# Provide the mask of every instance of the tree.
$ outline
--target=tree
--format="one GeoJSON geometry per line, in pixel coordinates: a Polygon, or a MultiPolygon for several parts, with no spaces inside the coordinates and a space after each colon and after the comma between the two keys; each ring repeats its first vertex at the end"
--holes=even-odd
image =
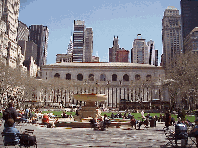
{"type": "Polygon", "coordinates": [[[181,104],[180,105],[180,106],[185,102],[189,109],[194,108],[195,108],[195,104],[194,106],[192,105],[197,103],[197,97],[196,99],[198,87],[198,54],[194,54],[190,53],[187,54],[181,54],[179,58],[178,58],[176,62],[176,66],[167,68],[166,71],[166,78],[167,84],[169,91],[170,98],[173,99],[173,102],[181,104]]]}

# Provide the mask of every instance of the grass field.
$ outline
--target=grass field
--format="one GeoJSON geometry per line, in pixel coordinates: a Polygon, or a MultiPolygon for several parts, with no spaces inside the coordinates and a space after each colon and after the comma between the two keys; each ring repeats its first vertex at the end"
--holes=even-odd
{"type": "MultiPolygon", "coordinates": [[[[58,117],[60,117],[62,113],[62,111],[44,111],[41,113],[52,113],[58,117]]],[[[130,114],[134,115],[135,119],[139,120],[141,117],[141,113],[132,113],[130,114]]],[[[186,119],[191,120],[189,121],[194,122],[195,118],[195,116],[186,116],[186,119]]],[[[102,115],[106,114],[107,116],[111,116],[112,112],[102,112],[102,114],[100,115],[102,115]]],[[[160,113],[150,113],[150,116],[156,116],[160,117],[160,113]]],[[[71,113],[74,117],[75,113],[76,112],[66,112],[69,116],[71,113]]],[[[172,114],[171,116],[176,119],[174,120],[177,121],[177,116],[172,114]]],[[[2,118],[2,113],[0,113],[0,118],[2,118]]],[[[146,116],[147,114],[148,113],[143,114],[146,116]]],[[[124,115],[124,113],[121,114],[124,115]]],[[[115,112],[114,114],[116,114],[115,112]]],[[[163,113],[162,115],[164,115],[163,113]]]]}

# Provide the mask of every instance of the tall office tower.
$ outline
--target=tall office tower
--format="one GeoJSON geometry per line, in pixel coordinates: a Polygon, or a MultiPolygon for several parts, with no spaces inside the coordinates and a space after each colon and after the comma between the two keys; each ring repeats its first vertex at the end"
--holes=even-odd
{"type": "MultiPolygon", "coordinates": [[[[21,53],[21,47],[17,45],[16,39],[17,39],[18,18],[19,14],[19,10],[20,0],[1,0],[1,19],[4,23],[5,21],[5,34],[8,36],[3,35],[5,41],[6,38],[7,40],[7,45],[3,46],[5,47],[7,51],[3,53],[6,60],[6,64],[11,67],[14,68],[18,67],[17,66],[21,68],[24,57],[21,53]],[[7,55],[4,54],[6,53],[7,55]]],[[[4,27],[3,23],[2,24],[4,27]]]]}
{"type": "Polygon", "coordinates": [[[1,59],[4,63],[6,65],[7,54],[8,40],[8,35],[4,32],[6,32],[6,23],[2,20],[1,20],[3,9],[2,1],[0,1],[0,57],[1,59]]]}
{"type": "Polygon", "coordinates": [[[185,53],[191,52],[194,53],[198,53],[198,27],[195,27],[188,35],[187,37],[186,35],[186,37],[183,44],[184,45],[185,53]]]}
{"type": "Polygon", "coordinates": [[[72,36],[71,36],[68,46],[67,50],[67,54],[71,54],[72,56],[73,51],[73,47],[72,36]]]}
{"type": "Polygon", "coordinates": [[[20,21],[18,21],[18,28],[17,37],[17,41],[21,40],[28,41],[29,34],[29,30],[27,26],[27,25],[20,21]]]}
{"type": "Polygon", "coordinates": [[[1,19],[3,11],[3,3],[4,2],[0,1],[0,19],[1,19]]]}
{"type": "Polygon", "coordinates": [[[85,33],[85,51],[84,49],[85,53],[85,62],[91,62],[92,60],[93,46],[93,33],[92,28],[86,28],[85,33]]]}
{"type": "Polygon", "coordinates": [[[117,50],[120,50],[118,42],[118,37],[117,35],[117,39],[114,35],[113,46],[112,48],[109,48],[109,62],[116,62],[117,50]]]}
{"type": "MultiPolygon", "coordinates": [[[[192,30],[196,27],[198,27],[198,1],[196,0],[181,0],[180,5],[181,3],[181,17],[182,25],[182,29],[183,43],[185,39],[192,30]]],[[[185,47],[183,50],[184,54],[185,52],[185,47]]]]}
{"type": "Polygon", "coordinates": [[[146,43],[145,39],[139,38],[141,35],[142,34],[138,34],[137,37],[138,38],[134,40],[133,44],[133,48],[131,50],[131,63],[149,64],[149,58],[148,49],[148,45],[146,43]]]}
{"type": "Polygon", "coordinates": [[[158,66],[158,50],[155,50],[155,61],[154,65],[157,66],[158,66]]]}
{"type": "Polygon", "coordinates": [[[48,41],[49,31],[47,27],[48,26],[38,25],[32,25],[29,27],[30,33],[29,40],[32,41],[37,44],[37,51],[36,51],[37,53],[36,64],[39,66],[45,65],[47,61],[47,53],[48,41]]]}
{"type": "Polygon", "coordinates": [[[24,56],[25,56],[26,48],[26,43],[28,40],[29,34],[29,30],[27,26],[27,25],[20,21],[18,21],[18,31],[17,35],[18,33],[17,37],[17,41],[19,46],[21,46],[21,50],[23,51],[21,51],[24,56]]]}
{"type": "Polygon", "coordinates": [[[147,42],[149,55],[149,64],[151,65],[155,65],[155,54],[154,41],[151,40],[147,42]]]}
{"type": "Polygon", "coordinates": [[[16,41],[17,36],[18,20],[19,12],[20,0],[2,0],[2,19],[6,24],[6,29],[7,27],[6,33],[11,40],[16,41]]]}
{"type": "Polygon", "coordinates": [[[129,55],[129,51],[124,49],[125,48],[121,48],[123,49],[117,50],[116,55],[116,62],[124,62],[128,63],[129,61],[129,57],[128,59],[129,55]]]}
{"type": "Polygon", "coordinates": [[[84,62],[85,60],[85,56],[84,51],[85,53],[84,40],[85,26],[85,22],[83,21],[78,20],[74,20],[74,26],[73,41],[73,62],[84,62]]]}
{"type": "Polygon", "coordinates": [[[163,64],[162,64],[165,68],[174,67],[178,56],[179,56],[182,50],[182,44],[181,25],[181,19],[179,14],[179,10],[172,6],[169,6],[164,12],[164,16],[162,20],[162,33],[163,51],[163,64]]]}

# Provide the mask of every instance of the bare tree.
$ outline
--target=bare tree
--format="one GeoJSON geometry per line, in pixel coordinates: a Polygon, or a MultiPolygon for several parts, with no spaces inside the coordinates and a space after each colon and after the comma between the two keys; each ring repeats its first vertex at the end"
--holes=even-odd
{"type": "Polygon", "coordinates": [[[179,58],[178,58],[176,62],[176,66],[172,67],[169,67],[166,71],[166,76],[167,84],[169,91],[170,98],[172,99],[174,103],[181,107],[188,107],[189,110],[194,109],[197,102],[197,98],[198,82],[198,55],[196,54],[189,53],[187,54],[181,54],[179,58]]]}

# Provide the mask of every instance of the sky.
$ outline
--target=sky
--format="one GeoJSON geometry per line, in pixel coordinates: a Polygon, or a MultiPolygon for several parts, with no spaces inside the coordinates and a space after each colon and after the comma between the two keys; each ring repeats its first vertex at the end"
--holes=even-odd
{"type": "Polygon", "coordinates": [[[130,57],[132,45],[135,38],[137,38],[137,34],[142,34],[142,38],[146,39],[148,42],[151,38],[155,43],[155,49],[157,49],[159,54],[158,57],[159,59],[158,64],[161,60],[162,48],[162,20],[165,9],[169,6],[173,6],[178,9],[181,15],[180,6],[180,0],[72,0],[56,0],[58,1],[50,0],[20,0],[19,20],[26,24],[27,26],[36,25],[41,25],[49,27],[48,51],[47,60],[47,64],[51,64],[56,62],[56,54],[66,53],[70,38],[73,31],[73,26],[74,20],[85,20],[85,27],[91,27],[93,30],[93,56],[100,56],[100,62],[109,62],[108,54],[109,48],[113,47],[113,41],[114,35],[118,36],[120,48],[124,48],[130,51],[129,56],[130,57]]]}

